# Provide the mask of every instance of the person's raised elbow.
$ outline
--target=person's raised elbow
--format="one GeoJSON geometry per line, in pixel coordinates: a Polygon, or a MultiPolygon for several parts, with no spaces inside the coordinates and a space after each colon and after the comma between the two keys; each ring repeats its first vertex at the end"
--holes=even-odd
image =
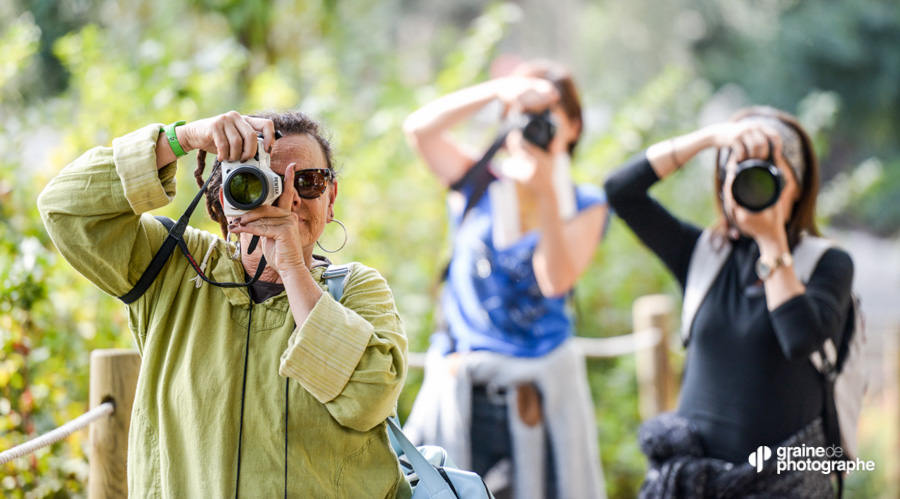
{"type": "Polygon", "coordinates": [[[426,128],[421,119],[417,113],[413,113],[406,118],[403,123],[402,129],[409,143],[413,145],[417,145],[426,128]]]}
{"type": "Polygon", "coordinates": [[[61,215],[63,211],[60,206],[60,196],[69,196],[69,194],[62,193],[55,181],[51,181],[39,195],[37,199],[37,207],[43,223],[51,238],[56,234],[57,230],[61,225],[61,215]]]}
{"type": "Polygon", "coordinates": [[[625,188],[626,180],[613,173],[604,182],[604,190],[606,194],[609,205],[613,207],[620,206],[625,199],[626,195],[625,194],[626,190],[625,188]]]}

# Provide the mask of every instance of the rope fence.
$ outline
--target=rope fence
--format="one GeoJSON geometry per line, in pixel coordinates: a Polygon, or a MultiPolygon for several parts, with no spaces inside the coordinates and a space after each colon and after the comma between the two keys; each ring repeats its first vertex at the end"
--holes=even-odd
{"type": "Polygon", "coordinates": [[[110,401],[104,403],[99,406],[92,409],[78,417],[47,433],[31,440],[25,443],[2,452],[0,452],[0,466],[13,460],[32,453],[42,448],[58,442],[66,438],[76,432],[85,428],[93,422],[105,416],[115,413],[115,404],[110,401]]]}

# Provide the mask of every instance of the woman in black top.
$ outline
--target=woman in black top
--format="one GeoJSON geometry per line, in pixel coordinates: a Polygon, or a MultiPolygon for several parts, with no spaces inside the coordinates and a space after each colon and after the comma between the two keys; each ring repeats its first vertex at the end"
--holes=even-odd
{"type": "Polygon", "coordinates": [[[610,205],[648,247],[660,257],[684,289],[691,257],[703,229],[675,218],[647,194],[648,189],[706,148],[718,147],[715,184],[721,218],[713,230],[720,244],[731,244],[733,248],[698,309],[690,331],[689,350],[677,413],[646,423],[641,432],[641,444],[652,463],[641,493],[652,496],[711,495],[728,497],[782,492],[791,496],[820,497],[831,493],[830,478],[820,472],[770,473],[751,468],[748,457],[760,447],[792,444],[825,445],[820,416],[823,411],[823,379],[808,358],[829,337],[839,346],[851,308],[852,261],[846,252],[832,248],[824,253],[807,283],[800,282],[788,257],[804,234],[817,235],[814,212],[818,183],[818,164],[809,138],[795,118],[772,108],[759,107],[742,110],[729,122],[711,126],[653,145],[612,174],[605,183],[610,205]],[[769,159],[771,146],[775,163],[785,180],[783,191],[774,206],[755,213],[736,204],[730,189],[738,162],[751,158],[769,159]],[[761,278],[756,271],[758,260],[771,267],[761,278]]]}

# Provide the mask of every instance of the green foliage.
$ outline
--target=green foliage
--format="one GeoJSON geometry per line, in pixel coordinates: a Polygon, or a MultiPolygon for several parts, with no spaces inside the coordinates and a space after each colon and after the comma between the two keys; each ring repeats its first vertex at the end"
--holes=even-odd
{"type": "MultiPolygon", "coordinates": [[[[59,169],[83,152],[144,125],[202,118],[234,109],[247,113],[260,109],[298,107],[322,119],[330,129],[341,171],[336,215],[348,228],[351,242],[333,258],[337,262],[357,260],[379,269],[391,284],[414,351],[425,351],[432,328],[433,284],[447,252],[444,191],[406,144],[399,127],[412,110],[441,94],[486,79],[491,60],[515,39],[540,39],[549,21],[512,4],[496,3],[486,8],[425,0],[282,2],[215,0],[35,1],[25,7],[18,2],[0,4],[0,209],[0,449],[8,448],[75,417],[86,409],[90,350],[132,345],[121,303],[95,289],[58,257],[34,207],[38,192],[59,169]],[[440,12],[442,19],[430,19],[427,11],[440,12]]],[[[775,104],[797,113],[812,133],[828,171],[835,175],[845,165],[861,165],[835,178],[822,222],[860,223],[889,234],[900,226],[893,203],[900,188],[896,119],[900,67],[894,54],[900,28],[896,5],[883,1],[826,2],[686,1],[637,0],[633,2],[575,2],[575,26],[566,26],[587,111],[604,117],[590,121],[577,153],[575,174],[578,181],[599,183],[613,167],[651,143],[700,126],[705,112],[725,98],[775,104]]],[[[576,293],[577,333],[601,338],[630,332],[632,300],[644,294],[681,294],[667,271],[619,220],[614,219],[576,293]]],[[[634,497],[646,467],[635,440],[639,419],[633,357],[589,362],[604,468],[611,497],[634,497]]],[[[84,496],[86,432],[0,468],[0,491],[12,497],[77,497],[84,496]]],[[[712,158],[702,156],[652,192],[680,216],[701,226],[713,221],[712,158]]],[[[177,198],[159,213],[178,217],[194,195],[195,153],[181,160],[177,198]]],[[[406,416],[421,382],[421,373],[411,373],[398,407],[406,416]]],[[[219,229],[198,209],[190,223],[217,233],[219,229]]],[[[339,246],[341,233],[329,225],[322,244],[339,246]]],[[[877,490],[879,477],[858,486],[858,490],[877,490]]]]}

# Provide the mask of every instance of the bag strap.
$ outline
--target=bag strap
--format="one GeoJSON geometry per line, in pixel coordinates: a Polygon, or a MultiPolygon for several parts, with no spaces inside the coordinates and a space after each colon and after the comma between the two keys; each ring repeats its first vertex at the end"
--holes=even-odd
{"type": "Polygon", "coordinates": [[[427,493],[426,497],[437,499],[457,499],[457,496],[435,467],[433,467],[403,433],[396,421],[392,418],[387,418],[386,422],[391,433],[397,441],[403,452],[409,461],[419,479],[417,488],[424,487],[427,493]]]}
{"type": "MultiPolygon", "coordinates": [[[[828,445],[841,446],[842,442],[835,395],[835,383],[839,373],[838,364],[838,351],[832,339],[828,338],[823,343],[818,350],[810,355],[810,361],[821,374],[823,381],[823,406],[822,413],[823,429],[828,445]]],[[[834,242],[824,238],[811,236],[803,236],[793,251],[795,274],[804,285],[808,283],[819,261],[826,251],[834,247],[834,242]]],[[[843,476],[840,472],[836,472],[838,485],[835,497],[841,498],[843,494],[843,476]]],[[[856,313],[855,309],[851,309],[851,313],[856,313]]]]}
{"type": "Polygon", "coordinates": [[[351,264],[344,264],[340,265],[329,265],[323,273],[323,278],[326,282],[328,287],[328,291],[335,300],[339,302],[342,297],[346,278],[349,274],[351,269],[351,264]]]}
{"type": "Polygon", "coordinates": [[[187,248],[182,236],[184,231],[184,227],[180,227],[180,231],[172,228],[176,225],[174,220],[170,218],[162,216],[156,216],[155,219],[162,223],[168,232],[167,237],[158,251],[154,256],[147,268],[132,289],[127,293],[119,297],[126,305],[132,303],[142,296],[156,278],[164,266],[177,245],[187,254],[187,248]]]}
{"type": "MultiPolygon", "coordinates": [[[[450,186],[450,190],[461,191],[468,185],[472,185],[472,191],[463,210],[458,226],[462,225],[470,211],[478,204],[487,192],[490,184],[497,178],[488,168],[490,161],[503,145],[509,132],[508,128],[500,132],[483,156],[458,180],[450,186]]],[[[439,275],[439,283],[443,282],[448,278],[452,254],[439,275]]]]}
{"type": "MultiPolygon", "coordinates": [[[[216,282],[208,279],[190,253],[183,239],[183,235],[188,225],[190,217],[206,192],[219,165],[216,165],[185,211],[176,223],[167,217],[156,216],[155,218],[165,226],[168,232],[167,237],[134,287],[127,293],[119,297],[126,305],[132,303],[143,295],[157,276],[174,250],[175,245],[178,245],[192,267],[203,281],[222,288],[249,287],[256,283],[262,275],[267,264],[265,256],[261,256],[258,265],[256,274],[251,280],[243,283],[229,282],[216,282]]],[[[254,235],[248,247],[248,253],[252,253],[258,244],[259,236],[254,235]]]]}
{"type": "Polygon", "coordinates": [[[693,322],[700,307],[730,254],[732,249],[731,243],[726,238],[721,238],[710,228],[703,231],[695,244],[689,264],[683,303],[681,331],[683,345],[687,346],[689,341],[693,322]],[[720,241],[721,245],[717,246],[720,241]]]}
{"type": "Polygon", "coordinates": [[[489,184],[497,178],[487,169],[490,161],[500,149],[504,143],[509,131],[505,130],[498,134],[494,141],[481,158],[464,174],[462,178],[449,187],[453,190],[460,191],[468,185],[473,185],[473,190],[464,209],[461,221],[480,201],[486,193],[489,184]]]}

